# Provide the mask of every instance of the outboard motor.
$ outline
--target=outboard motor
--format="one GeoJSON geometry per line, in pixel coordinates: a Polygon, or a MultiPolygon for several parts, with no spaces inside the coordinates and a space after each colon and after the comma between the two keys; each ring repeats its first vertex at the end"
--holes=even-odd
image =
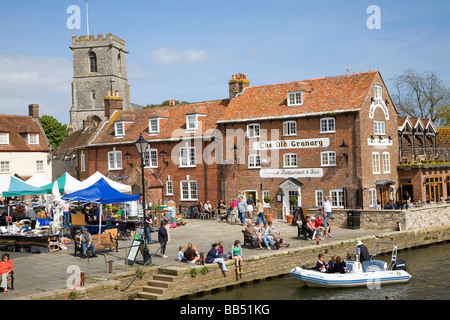
{"type": "Polygon", "coordinates": [[[403,260],[397,260],[394,265],[393,264],[392,270],[402,270],[406,271],[406,262],[403,260]]]}

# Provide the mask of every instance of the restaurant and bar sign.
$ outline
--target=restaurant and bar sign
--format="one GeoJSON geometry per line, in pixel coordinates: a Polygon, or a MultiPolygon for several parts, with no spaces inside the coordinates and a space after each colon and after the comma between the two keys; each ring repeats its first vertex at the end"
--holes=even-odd
{"type": "Polygon", "coordinates": [[[293,169],[260,169],[260,177],[263,178],[304,178],[308,177],[317,178],[323,177],[323,168],[295,168],[293,169]]]}
{"type": "Polygon", "coordinates": [[[317,148],[328,147],[330,143],[328,138],[319,138],[317,139],[303,139],[289,140],[267,141],[261,141],[253,143],[253,150],[266,150],[287,149],[310,148],[317,148]]]}

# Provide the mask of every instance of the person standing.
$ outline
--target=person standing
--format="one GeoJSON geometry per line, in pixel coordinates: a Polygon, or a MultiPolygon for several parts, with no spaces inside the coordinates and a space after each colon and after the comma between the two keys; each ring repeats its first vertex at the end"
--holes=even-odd
{"type": "Polygon", "coordinates": [[[329,219],[331,217],[332,211],[332,200],[330,196],[325,196],[325,201],[323,202],[322,209],[322,215],[326,212],[329,219]]]}
{"type": "Polygon", "coordinates": [[[249,216],[250,219],[252,219],[253,215],[254,207],[253,209],[254,203],[254,202],[252,198],[252,195],[249,195],[249,197],[246,202],[247,204],[247,209],[249,216]]]}
{"type": "Polygon", "coordinates": [[[63,224],[66,225],[70,224],[70,204],[69,202],[65,202],[62,208],[63,210],[63,224]]]}
{"type": "Polygon", "coordinates": [[[241,196],[239,196],[236,208],[237,208],[239,215],[240,220],[241,222],[241,226],[244,226],[245,224],[245,216],[247,209],[246,203],[243,201],[243,197],[241,196]]]}
{"type": "Polygon", "coordinates": [[[3,255],[2,253],[2,260],[0,263],[0,269],[1,283],[0,287],[4,288],[4,289],[3,293],[7,294],[7,279],[13,270],[13,263],[10,259],[10,255],[8,253],[4,253],[3,255]]]}
{"type": "Polygon", "coordinates": [[[264,216],[264,210],[262,202],[261,202],[258,198],[256,206],[257,212],[258,219],[257,217],[257,221],[259,224],[261,219],[263,225],[265,225],[266,222],[264,216]]]}
{"type": "Polygon", "coordinates": [[[151,229],[150,227],[153,223],[152,217],[150,214],[150,212],[146,212],[145,227],[145,231],[147,238],[147,243],[150,244],[152,243],[151,233],[151,229]]]}
{"type": "Polygon", "coordinates": [[[26,212],[25,217],[30,219],[31,221],[31,229],[35,229],[37,217],[37,215],[33,208],[29,206],[26,212]]]}
{"type": "Polygon", "coordinates": [[[367,269],[370,262],[370,255],[366,246],[359,240],[357,242],[357,250],[356,248],[357,259],[361,262],[362,266],[363,272],[367,272],[367,269]]]}
{"type": "Polygon", "coordinates": [[[163,258],[168,258],[167,254],[166,256],[165,253],[166,247],[168,240],[168,232],[166,228],[166,221],[161,221],[161,224],[158,233],[158,240],[161,244],[161,253],[163,258]]]}

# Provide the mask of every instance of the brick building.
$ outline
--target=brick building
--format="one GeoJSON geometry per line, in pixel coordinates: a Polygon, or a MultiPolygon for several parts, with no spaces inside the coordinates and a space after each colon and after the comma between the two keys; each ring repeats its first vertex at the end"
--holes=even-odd
{"type": "Polygon", "coordinates": [[[394,199],[398,188],[396,166],[398,156],[397,133],[397,113],[379,71],[370,72],[251,87],[245,75],[236,75],[230,81],[230,102],[223,117],[217,122],[228,143],[224,143],[224,154],[232,148],[236,153],[234,159],[227,159],[223,169],[223,194],[227,202],[240,193],[246,198],[250,195],[255,199],[271,198],[271,206],[279,216],[291,213],[294,207],[288,199],[295,198],[300,206],[320,206],[326,195],[332,196],[334,208],[373,208],[378,198],[383,204],[389,199],[394,199]]]}

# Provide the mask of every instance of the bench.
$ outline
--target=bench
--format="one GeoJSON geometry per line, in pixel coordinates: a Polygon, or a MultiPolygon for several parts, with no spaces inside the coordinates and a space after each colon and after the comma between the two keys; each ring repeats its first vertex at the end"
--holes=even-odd
{"type": "MultiPolygon", "coordinates": [[[[104,233],[91,235],[92,239],[92,243],[93,243],[95,247],[95,251],[108,249],[110,250],[114,247],[118,253],[118,232],[116,227],[112,229],[107,229],[104,233]]],[[[76,235],[75,248],[75,257],[78,251],[82,257],[83,252],[80,237],[76,235]]]]}
{"type": "MultiPolygon", "coordinates": [[[[248,236],[245,232],[245,230],[242,230],[242,231],[244,238],[244,242],[243,247],[245,247],[247,243],[248,244],[249,244],[252,249],[254,245],[255,245],[259,247],[258,241],[257,237],[255,240],[252,236],[248,236]]],[[[261,241],[261,246],[265,246],[265,245],[264,241],[261,241]]]]}

